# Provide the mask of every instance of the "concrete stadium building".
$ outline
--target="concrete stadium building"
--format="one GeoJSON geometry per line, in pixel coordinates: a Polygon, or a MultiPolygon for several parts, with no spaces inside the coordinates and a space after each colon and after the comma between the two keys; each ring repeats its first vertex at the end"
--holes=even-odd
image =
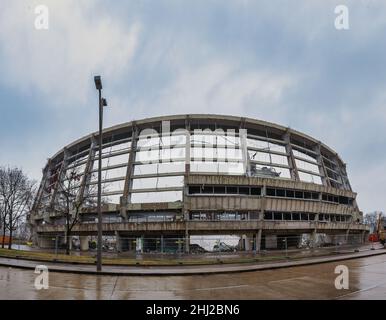
{"type": "MultiPolygon", "coordinates": [[[[142,238],[146,247],[146,239],[181,239],[185,252],[190,250],[189,237],[200,235],[239,235],[244,250],[260,250],[280,236],[311,234],[357,234],[364,235],[368,230],[362,222],[362,213],[356,204],[356,193],[352,190],[347,174],[346,165],[336,152],[316,139],[287,127],[254,119],[231,116],[199,114],[158,117],[129,122],[108,128],[103,131],[102,171],[103,221],[103,235],[115,237],[119,247],[129,250],[135,246],[129,239],[142,238]]],[[[78,222],[70,234],[79,236],[83,249],[87,249],[87,239],[97,233],[97,213],[92,200],[96,199],[98,160],[98,133],[92,133],[64,147],[49,159],[43,171],[43,176],[29,219],[37,244],[48,247],[53,236],[62,236],[66,233],[64,213],[56,208],[61,196],[61,189],[69,171],[77,171],[76,182],[73,188],[77,201],[83,205],[78,222]]]]}

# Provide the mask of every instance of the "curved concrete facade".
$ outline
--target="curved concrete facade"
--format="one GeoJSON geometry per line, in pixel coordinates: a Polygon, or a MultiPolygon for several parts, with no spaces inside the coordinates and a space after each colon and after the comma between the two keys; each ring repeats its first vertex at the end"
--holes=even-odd
{"type": "MultiPolygon", "coordinates": [[[[253,119],[230,116],[198,114],[158,117],[130,122],[105,129],[103,135],[102,168],[103,234],[120,236],[175,235],[185,237],[204,234],[236,234],[253,236],[259,246],[262,236],[277,234],[282,235],[309,233],[325,233],[366,232],[367,228],[362,223],[362,215],[356,203],[356,194],[351,188],[344,162],[336,152],[316,139],[295,130],[275,124],[253,119]]],[[[71,183],[71,177],[75,177],[72,188],[74,199],[82,205],[80,220],[73,229],[73,234],[84,236],[94,235],[96,231],[96,211],[95,207],[98,161],[98,133],[93,133],[66,146],[49,159],[44,169],[40,187],[29,220],[37,236],[64,234],[65,230],[65,221],[60,205],[63,200],[63,185],[71,183]]]]}

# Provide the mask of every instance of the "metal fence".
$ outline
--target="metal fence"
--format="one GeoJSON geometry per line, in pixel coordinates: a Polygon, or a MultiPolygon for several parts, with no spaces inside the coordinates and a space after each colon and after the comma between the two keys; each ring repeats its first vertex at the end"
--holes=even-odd
{"type": "MultiPolygon", "coordinates": [[[[191,236],[187,238],[180,236],[166,236],[152,237],[140,236],[136,237],[112,236],[103,236],[103,257],[130,257],[140,258],[153,257],[170,259],[174,257],[183,258],[202,257],[203,259],[214,257],[228,258],[241,257],[293,258],[331,254],[336,254],[375,249],[376,244],[370,242],[361,234],[349,234],[329,235],[317,234],[316,236],[306,235],[295,236],[263,235],[259,244],[255,236],[237,235],[191,236]]],[[[20,242],[13,244],[13,249],[46,252],[57,254],[63,254],[66,250],[66,236],[39,236],[33,244],[20,242]]],[[[97,246],[97,236],[71,236],[70,241],[70,251],[72,255],[95,255],[97,246]]]]}

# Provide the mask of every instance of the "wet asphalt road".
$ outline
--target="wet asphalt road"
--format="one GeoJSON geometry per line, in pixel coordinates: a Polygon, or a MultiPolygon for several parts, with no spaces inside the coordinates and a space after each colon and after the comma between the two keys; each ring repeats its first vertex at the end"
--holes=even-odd
{"type": "Polygon", "coordinates": [[[36,290],[34,286],[36,274],[31,270],[4,267],[0,267],[0,299],[138,299],[142,300],[165,299],[386,299],[386,254],[377,256],[314,265],[294,267],[272,270],[211,275],[177,276],[97,276],[81,274],[58,273],[50,272],[49,277],[49,289],[36,290]],[[349,272],[349,289],[336,290],[334,282],[337,276],[334,272],[336,265],[347,265],[349,272]]]}

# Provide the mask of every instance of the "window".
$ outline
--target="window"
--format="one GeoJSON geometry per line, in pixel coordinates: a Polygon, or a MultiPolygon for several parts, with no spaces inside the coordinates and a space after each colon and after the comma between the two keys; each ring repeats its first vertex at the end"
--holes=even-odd
{"type": "Polygon", "coordinates": [[[276,189],[276,196],[279,197],[285,197],[285,190],[283,189],[276,189]]]}
{"type": "Polygon", "coordinates": [[[249,188],[247,187],[239,187],[239,194],[249,195],[249,188]]]}
{"type": "Polygon", "coordinates": [[[214,193],[217,194],[225,194],[225,186],[214,186],[214,193]]]}
{"type": "Polygon", "coordinates": [[[237,187],[232,187],[228,186],[227,189],[227,193],[230,194],[237,194],[238,192],[237,187]]]}
{"type": "Polygon", "coordinates": [[[264,212],[264,219],[267,220],[272,220],[273,216],[272,218],[272,213],[270,212],[264,212]]]}
{"type": "Polygon", "coordinates": [[[275,189],[271,188],[267,188],[266,191],[267,196],[275,196],[275,189]]]}
{"type": "Polygon", "coordinates": [[[284,220],[292,220],[292,214],[290,213],[284,213],[284,220]]]}
{"type": "Polygon", "coordinates": [[[261,188],[257,188],[253,187],[251,189],[251,195],[261,195],[261,188]]]}
{"type": "Polygon", "coordinates": [[[303,192],[301,191],[295,191],[295,198],[302,199],[303,197],[303,192]]]}
{"type": "Polygon", "coordinates": [[[293,198],[294,198],[295,194],[293,190],[286,190],[286,197],[293,198]]]}
{"type": "Polygon", "coordinates": [[[200,187],[198,186],[189,186],[189,194],[199,194],[200,192],[200,187]]]}
{"type": "Polygon", "coordinates": [[[282,213],[280,212],[281,213],[275,212],[274,215],[274,220],[282,220],[282,213]]]}
{"type": "Polygon", "coordinates": [[[348,205],[349,199],[347,197],[339,196],[339,202],[340,204],[344,204],[348,205]]]}
{"type": "Polygon", "coordinates": [[[248,213],[250,214],[250,220],[255,220],[259,219],[259,212],[252,212],[248,213]]]}
{"type": "Polygon", "coordinates": [[[205,186],[201,188],[201,193],[204,194],[213,194],[213,186],[205,186]]]}
{"type": "Polygon", "coordinates": [[[310,220],[308,218],[308,214],[306,213],[301,213],[301,220],[306,221],[310,220]]]}
{"type": "Polygon", "coordinates": [[[300,214],[298,213],[293,213],[292,215],[292,219],[296,221],[296,220],[300,220],[300,214]]]}

